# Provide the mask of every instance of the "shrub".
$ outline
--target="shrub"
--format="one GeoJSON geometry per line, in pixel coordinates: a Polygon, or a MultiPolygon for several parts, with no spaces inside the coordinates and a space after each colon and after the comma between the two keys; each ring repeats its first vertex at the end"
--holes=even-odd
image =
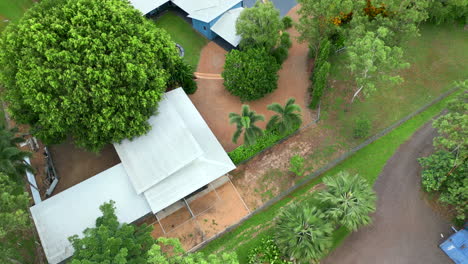
{"type": "Polygon", "coordinates": [[[192,94],[196,92],[197,88],[197,84],[194,79],[193,69],[191,65],[181,60],[179,60],[176,67],[177,67],[179,71],[175,74],[173,75],[171,80],[172,82],[172,86],[178,86],[182,87],[187,94],[192,94]]]}
{"type": "Polygon", "coordinates": [[[295,154],[297,155],[292,156],[290,160],[290,164],[289,171],[293,172],[295,174],[300,177],[303,176],[304,172],[305,172],[304,163],[305,161],[303,157],[299,155],[295,154]]]}
{"type": "Polygon", "coordinates": [[[320,66],[324,64],[328,60],[330,53],[331,44],[329,40],[328,39],[324,39],[321,43],[320,46],[316,60],[314,63],[314,68],[320,68],[320,66]]]}
{"type": "Polygon", "coordinates": [[[330,52],[334,53],[341,49],[341,48],[345,47],[345,38],[343,34],[338,32],[336,33],[335,33],[331,36],[330,37],[331,47],[330,52]]]}
{"type": "Polygon", "coordinates": [[[316,72],[313,77],[313,81],[312,86],[313,86],[311,103],[310,102],[309,108],[314,109],[316,109],[319,103],[325,89],[327,85],[328,76],[330,69],[330,64],[329,62],[325,62],[316,72]]]}
{"type": "Polygon", "coordinates": [[[289,33],[285,32],[281,35],[280,41],[280,45],[277,48],[273,50],[272,55],[276,60],[279,65],[280,65],[287,59],[288,55],[289,49],[292,45],[292,43],[289,36],[289,33]]]}
{"type": "Polygon", "coordinates": [[[286,16],[282,18],[283,28],[285,30],[291,28],[293,24],[293,21],[291,17],[287,16],[286,16]]]}
{"type": "Polygon", "coordinates": [[[273,145],[280,140],[290,135],[296,131],[300,127],[297,127],[289,131],[284,134],[279,133],[278,131],[272,130],[266,130],[263,136],[257,138],[256,143],[252,145],[248,146],[246,145],[242,145],[230,152],[228,154],[234,164],[238,164],[254,156],[259,152],[273,145]]]}
{"type": "Polygon", "coordinates": [[[280,46],[287,47],[288,49],[292,46],[292,42],[290,38],[290,34],[287,32],[283,32],[280,38],[280,46]]]}
{"type": "Polygon", "coordinates": [[[277,72],[280,67],[275,58],[269,54],[267,52],[264,48],[253,48],[243,51],[233,50],[227,54],[225,66],[222,75],[224,79],[224,86],[233,95],[240,97],[241,101],[250,101],[262,98],[265,95],[274,91],[277,87],[277,83],[278,77],[277,72]]]}
{"type": "Polygon", "coordinates": [[[281,252],[285,255],[294,259],[298,263],[309,263],[312,261],[317,261],[327,254],[332,245],[332,240],[333,226],[324,213],[317,208],[306,204],[294,203],[283,209],[276,222],[275,231],[275,240],[281,252]]]}
{"type": "Polygon", "coordinates": [[[287,261],[283,260],[283,258],[279,250],[272,237],[268,237],[261,240],[261,244],[258,246],[250,250],[248,254],[248,264],[262,264],[266,263],[285,264],[292,264],[292,262],[287,261]]]}
{"type": "Polygon", "coordinates": [[[370,132],[371,124],[369,120],[364,118],[362,118],[357,120],[356,119],[355,126],[353,132],[354,139],[355,138],[367,138],[370,132]]]}

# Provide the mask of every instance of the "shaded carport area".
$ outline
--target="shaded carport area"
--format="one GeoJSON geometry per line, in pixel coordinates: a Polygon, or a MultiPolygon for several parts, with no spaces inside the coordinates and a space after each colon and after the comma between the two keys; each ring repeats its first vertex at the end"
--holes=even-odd
{"type": "Polygon", "coordinates": [[[418,130],[406,143],[402,144],[385,166],[374,186],[378,196],[377,210],[373,217],[373,225],[362,228],[352,234],[329,256],[322,263],[332,264],[336,263],[349,264],[353,263],[368,264],[380,263],[403,264],[417,263],[434,264],[451,263],[450,259],[437,246],[444,240],[439,234],[450,234],[450,223],[430,207],[424,197],[420,182],[421,168],[418,163],[417,158],[430,155],[434,151],[432,143],[437,131],[432,127],[432,120],[418,130]]]}

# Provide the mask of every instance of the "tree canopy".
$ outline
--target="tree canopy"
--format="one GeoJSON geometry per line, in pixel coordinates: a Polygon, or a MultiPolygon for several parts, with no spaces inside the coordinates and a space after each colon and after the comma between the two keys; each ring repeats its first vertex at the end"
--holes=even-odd
{"type": "Polygon", "coordinates": [[[17,24],[10,24],[3,33],[0,43],[0,82],[6,88],[5,97],[9,104],[9,111],[17,122],[30,124],[35,135],[47,144],[59,142],[69,136],[73,137],[76,144],[96,152],[106,144],[145,134],[150,128],[147,119],[154,114],[167,86],[174,82],[174,77],[180,60],[174,43],[166,32],[144,17],[126,1],[116,0],[101,1],[89,0],[43,0],[29,9],[17,24]]]}
{"type": "Polygon", "coordinates": [[[146,263],[148,256],[147,252],[155,242],[151,235],[151,228],[144,225],[140,227],[131,224],[123,223],[119,223],[115,211],[114,201],[111,201],[100,206],[103,216],[96,219],[96,227],[87,229],[83,231],[84,236],[81,238],[76,235],[69,238],[75,251],[71,263],[74,264],[103,264],[120,263],[137,264],[146,263]]]}
{"type": "Polygon", "coordinates": [[[24,159],[31,156],[30,152],[23,151],[17,147],[17,144],[24,142],[24,138],[14,136],[18,132],[17,128],[10,129],[0,126],[0,171],[11,177],[19,179],[25,176],[26,171],[33,171],[33,169],[24,159]]]}
{"type": "Polygon", "coordinates": [[[263,96],[276,90],[278,77],[277,72],[280,67],[277,63],[275,58],[268,54],[268,52],[263,48],[253,48],[243,51],[233,50],[226,55],[226,60],[223,73],[224,83],[225,88],[233,95],[240,97],[241,101],[250,101],[262,98],[263,96]]]}
{"type": "Polygon", "coordinates": [[[244,134],[244,144],[248,146],[249,145],[253,145],[257,142],[257,138],[263,135],[263,131],[255,123],[259,121],[264,121],[264,115],[258,115],[255,111],[251,111],[249,105],[243,105],[242,107],[241,114],[234,113],[230,113],[229,116],[230,124],[236,124],[236,130],[232,138],[232,140],[235,144],[242,133],[244,134]]]}
{"type": "Polygon", "coordinates": [[[24,192],[22,188],[8,176],[0,171],[0,255],[0,263],[14,263],[12,260],[19,262],[23,261],[23,249],[17,245],[22,242],[31,228],[29,218],[28,208],[29,202],[29,197],[28,193],[24,192]]]}
{"type": "Polygon", "coordinates": [[[253,8],[245,8],[241,13],[236,23],[236,33],[242,37],[240,45],[243,49],[250,47],[263,47],[269,52],[279,44],[280,36],[280,32],[283,28],[283,24],[280,17],[280,13],[278,9],[276,9],[272,2],[268,1],[264,3],[257,1],[253,8]]]}
{"type": "Polygon", "coordinates": [[[148,253],[149,257],[147,264],[152,264],[239,264],[237,257],[235,253],[224,253],[221,255],[217,255],[211,254],[207,256],[201,252],[189,253],[187,254],[183,249],[179,240],[172,238],[159,237],[148,253]]]}

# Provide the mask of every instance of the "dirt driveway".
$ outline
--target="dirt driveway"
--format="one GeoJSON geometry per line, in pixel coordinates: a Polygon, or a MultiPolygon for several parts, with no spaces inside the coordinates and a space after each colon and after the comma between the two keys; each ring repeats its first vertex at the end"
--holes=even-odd
{"type": "Polygon", "coordinates": [[[421,169],[417,161],[418,157],[429,155],[433,151],[432,140],[436,133],[430,122],[414,134],[411,139],[402,145],[387,163],[375,184],[374,188],[378,195],[377,211],[374,216],[374,224],[350,235],[339,248],[338,248],[326,259],[322,263],[334,264],[338,263],[343,264],[373,264],[377,263],[386,264],[436,264],[451,263],[450,259],[437,247],[441,240],[440,233],[447,235],[450,229],[450,223],[432,210],[432,209],[424,199],[420,184],[420,175],[421,169]]]}
{"type": "MultiPolygon", "coordinates": [[[[307,43],[298,43],[296,37],[300,34],[293,28],[287,30],[291,36],[292,43],[287,60],[283,63],[282,68],[279,72],[278,88],[272,93],[258,100],[245,103],[258,113],[264,114],[267,121],[274,113],[266,109],[267,105],[276,102],[283,104],[291,97],[296,98],[296,102],[301,106],[303,113],[303,124],[309,124],[312,120],[312,115],[308,108],[309,97],[308,88],[310,84],[309,80],[311,65],[307,55],[308,51],[307,43]]],[[[232,95],[223,87],[223,80],[197,79],[198,89],[196,93],[190,96],[190,98],[226,151],[231,151],[237,146],[241,144],[242,140],[238,140],[238,144],[231,143],[231,138],[235,130],[235,125],[229,125],[229,120],[228,116],[230,112],[240,112],[242,104],[238,97],[232,95]]],[[[202,49],[197,72],[204,73],[219,74],[223,71],[226,51],[212,41],[202,49]]],[[[287,14],[297,21],[298,17],[296,12],[299,6],[296,6],[287,14]]],[[[266,126],[266,122],[262,122],[258,125],[263,128],[266,126]]]]}

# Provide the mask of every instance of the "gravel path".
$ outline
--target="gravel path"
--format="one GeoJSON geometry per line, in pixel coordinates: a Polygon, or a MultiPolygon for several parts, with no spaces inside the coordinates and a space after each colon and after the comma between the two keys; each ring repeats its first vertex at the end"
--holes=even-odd
{"type": "Polygon", "coordinates": [[[411,139],[402,145],[387,163],[375,184],[374,188],[378,195],[377,211],[374,216],[374,225],[363,228],[347,237],[342,245],[338,248],[326,259],[322,263],[334,264],[338,263],[343,264],[357,263],[362,264],[373,264],[377,263],[386,264],[436,264],[451,263],[448,257],[437,247],[442,240],[439,233],[449,234],[450,228],[450,223],[432,210],[423,198],[420,183],[420,175],[421,169],[416,158],[429,155],[433,151],[432,140],[436,133],[430,121],[413,135],[411,139]]]}

